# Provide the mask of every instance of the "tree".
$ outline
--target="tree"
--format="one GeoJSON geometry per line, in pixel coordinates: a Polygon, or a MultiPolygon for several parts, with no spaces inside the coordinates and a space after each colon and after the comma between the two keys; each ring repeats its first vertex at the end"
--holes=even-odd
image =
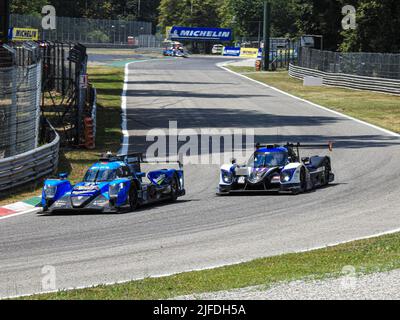
{"type": "MultiPolygon", "coordinates": [[[[264,0],[225,0],[220,9],[220,15],[222,23],[226,26],[230,25],[233,19],[235,22],[235,27],[242,36],[249,37],[254,37],[258,35],[263,22],[263,6],[264,0]]],[[[277,37],[292,36],[297,33],[297,28],[296,24],[297,14],[294,0],[270,0],[272,6],[271,19],[271,32],[272,36],[277,37]]]]}
{"type": "Polygon", "coordinates": [[[12,0],[12,12],[22,14],[35,14],[39,15],[43,6],[47,4],[53,5],[56,9],[58,16],[90,18],[97,19],[124,19],[148,21],[155,23],[158,21],[158,8],[161,0],[48,0],[12,0]],[[140,13],[139,10],[139,1],[140,3],[140,13]]]}
{"type": "Polygon", "coordinates": [[[11,13],[20,14],[22,14],[41,15],[42,7],[49,3],[48,2],[47,0],[11,0],[11,4],[10,9],[11,13]]]}
{"type": "Polygon", "coordinates": [[[168,26],[179,25],[183,26],[212,27],[218,27],[220,24],[219,8],[224,4],[224,0],[161,0],[159,8],[160,15],[159,16],[159,25],[164,28],[168,26]]]}
{"type": "Polygon", "coordinates": [[[296,23],[300,33],[305,34],[322,35],[324,38],[324,48],[328,50],[334,50],[338,49],[342,41],[342,37],[341,33],[342,29],[341,22],[343,17],[342,14],[342,6],[339,0],[297,0],[295,6],[299,12],[299,16],[296,23]]]}
{"type": "Polygon", "coordinates": [[[344,51],[380,52],[385,53],[400,53],[400,2],[397,0],[382,0],[378,1],[368,0],[359,0],[356,6],[357,28],[354,30],[343,31],[342,34],[344,40],[340,47],[344,51]]]}
{"type": "Polygon", "coordinates": [[[185,2],[180,0],[161,0],[159,8],[159,25],[164,28],[170,26],[177,25],[181,24],[182,18],[182,12],[185,8],[185,2]]]}
{"type": "Polygon", "coordinates": [[[272,10],[271,15],[272,21],[271,28],[272,28],[271,32],[272,36],[279,37],[295,37],[298,33],[298,26],[296,25],[296,21],[298,18],[298,12],[295,3],[297,2],[294,0],[272,0],[272,10]]]}

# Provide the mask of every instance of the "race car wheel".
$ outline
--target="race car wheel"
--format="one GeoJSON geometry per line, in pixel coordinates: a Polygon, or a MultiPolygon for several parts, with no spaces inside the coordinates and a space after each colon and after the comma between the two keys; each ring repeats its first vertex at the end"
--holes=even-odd
{"type": "Polygon", "coordinates": [[[302,168],[300,174],[300,186],[299,188],[292,191],[293,194],[296,195],[300,193],[306,192],[307,188],[306,173],[304,168],[302,168]]]}
{"type": "Polygon", "coordinates": [[[131,211],[135,211],[137,209],[138,205],[138,193],[136,187],[132,187],[130,190],[129,195],[129,203],[130,209],[131,211]]]}
{"type": "Polygon", "coordinates": [[[300,186],[301,190],[300,192],[302,193],[306,191],[307,191],[307,184],[306,177],[306,173],[304,169],[304,167],[301,171],[300,176],[300,186]]]}
{"type": "Polygon", "coordinates": [[[177,178],[176,176],[172,179],[171,186],[171,196],[170,198],[171,202],[175,202],[177,200],[179,191],[179,183],[177,178]]]}
{"type": "Polygon", "coordinates": [[[44,206],[42,211],[37,213],[39,215],[43,215],[50,216],[51,214],[51,212],[50,212],[48,207],[46,206],[45,208],[44,206]]]}
{"type": "Polygon", "coordinates": [[[330,163],[328,162],[326,162],[325,165],[324,177],[324,181],[323,185],[326,186],[329,184],[330,176],[330,163]]]}

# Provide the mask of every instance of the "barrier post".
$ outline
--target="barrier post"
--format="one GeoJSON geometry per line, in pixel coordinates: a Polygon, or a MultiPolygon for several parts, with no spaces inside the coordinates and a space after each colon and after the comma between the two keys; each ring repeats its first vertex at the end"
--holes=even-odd
{"type": "Polygon", "coordinates": [[[264,43],[263,50],[263,71],[267,71],[269,70],[270,60],[270,33],[271,25],[270,21],[271,13],[271,4],[270,2],[265,0],[264,3],[264,32],[263,39],[264,43]]]}

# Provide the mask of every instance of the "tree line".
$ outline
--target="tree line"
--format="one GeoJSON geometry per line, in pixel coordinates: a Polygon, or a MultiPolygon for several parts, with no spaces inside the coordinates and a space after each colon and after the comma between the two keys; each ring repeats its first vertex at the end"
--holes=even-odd
{"type": "MultiPolygon", "coordinates": [[[[324,47],[329,50],[376,52],[400,52],[400,0],[270,0],[272,5],[271,24],[273,37],[282,37],[295,38],[302,34],[315,34],[324,36],[324,47]],[[356,21],[357,25],[355,29],[344,30],[342,26],[342,8],[346,5],[353,5],[356,9],[356,21]]],[[[263,19],[263,0],[12,0],[12,12],[24,14],[39,14],[42,6],[52,3],[58,11],[58,15],[76,17],[107,19],[137,19],[151,22],[161,30],[168,26],[179,25],[185,26],[228,27],[234,29],[235,35],[242,37],[258,37],[261,23],[263,19]]]]}

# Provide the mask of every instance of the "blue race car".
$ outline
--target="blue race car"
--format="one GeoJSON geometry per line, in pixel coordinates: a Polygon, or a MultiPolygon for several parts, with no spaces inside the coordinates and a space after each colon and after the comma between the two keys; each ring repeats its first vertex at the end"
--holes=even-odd
{"type": "MultiPolygon", "coordinates": [[[[232,193],[245,192],[289,192],[297,194],[325,186],[334,181],[335,176],[332,171],[331,160],[329,156],[317,156],[300,158],[300,147],[306,147],[313,148],[326,147],[326,145],[317,145],[291,144],[289,143],[283,146],[277,145],[263,145],[257,144],[255,152],[250,159],[247,164],[241,166],[237,164],[235,159],[231,164],[226,164],[221,167],[220,176],[220,181],[217,195],[227,195],[232,193]]],[[[332,143],[329,143],[328,147],[331,152],[333,148],[332,143]]]]}
{"type": "Polygon", "coordinates": [[[42,193],[42,205],[45,213],[76,211],[120,212],[127,209],[133,211],[139,206],[166,200],[176,201],[178,197],[185,195],[183,166],[181,161],[177,161],[180,169],[165,169],[149,172],[147,175],[141,171],[141,163],[161,163],[159,162],[144,162],[141,154],[134,154],[123,156],[114,156],[109,153],[88,170],[82,182],[73,186],[67,179],[68,174],[61,174],[58,179],[49,179],[45,181],[42,193]],[[144,182],[147,177],[148,182],[144,182]]]}

